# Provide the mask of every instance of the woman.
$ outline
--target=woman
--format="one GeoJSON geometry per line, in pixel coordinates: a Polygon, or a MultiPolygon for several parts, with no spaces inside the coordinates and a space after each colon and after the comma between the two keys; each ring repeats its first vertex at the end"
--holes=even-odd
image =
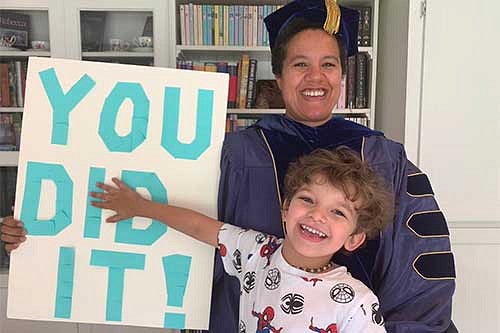
{"type": "MultiPolygon", "coordinates": [[[[444,332],[450,324],[451,312],[451,299],[454,289],[454,261],[450,249],[447,225],[432,195],[432,190],[427,178],[406,158],[403,146],[385,138],[381,133],[342,119],[332,118],[332,111],[338,100],[346,56],[357,52],[356,44],[358,15],[357,11],[341,7],[341,20],[338,32],[325,22],[335,22],[335,1],[293,1],[264,19],[269,33],[272,56],[272,66],[286,106],[286,115],[262,118],[256,125],[243,131],[229,134],[224,143],[221,166],[222,172],[219,190],[219,220],[283,237],[283,227],[276,223],[279,219],[283,176],[290,161],[317,148],[332,148],[345,144],[354,150],[387,180],[396,197],[396,212],[393,224],[376,240],[368,243],[356,255],[335,257],[347,267],[353,275],[371,288],[379,297],[388,332],[444,332]]],[[[243,328],[238,329],[238,301],[240,289],[236,280],[223,273],[218,261],[215,274],[210,326],[210,332],[241,332],[243,328]]],[[[373,313],[378,309],[368,309],[373,313]]]]}

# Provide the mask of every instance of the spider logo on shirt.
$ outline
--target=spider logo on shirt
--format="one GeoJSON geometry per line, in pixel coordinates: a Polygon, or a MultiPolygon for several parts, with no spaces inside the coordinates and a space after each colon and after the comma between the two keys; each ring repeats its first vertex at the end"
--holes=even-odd
{"type": "Polygon", "coordinates": [[[335,302],[340,303],[348,303],[352,301],[354,299],[355,293],[352,287],[344,283],[337,283],[330,291],[330,296],[335,302]]]}
{"type": "Polygon", "coordinates": [[[246,274],[245,272],[244,279],[243,288],[246,293],[248,293],[255,287],[256,279],[255,277],[256,273],[254,272],[247,272],[246,274]]]}
{"type": "Polygon", "coordinates": [[[381,312],[378,303],[373,303],[371,307],[372,311],[372,319],[373,323],[377,324],[377,325],[381,326],[384,324],[384,320],[381,312]]]}
{"type": "Polygon", "coordinates": [[[280,284],[281,279],[281,275],[279,270],[277,268],[273,268],[268,271],[268,272],[264,282],[265,286],[268,290],[273,290],[278,288],[280,284]]]}
{"type": "Polygon", "coordinates": [[[241,253],[237,248],[233,253],[233,259],[232,261],[234,266],[238,273],[241,273],[242,269],[241,264],[241,253]]]}
{"type": "Polygon", "coordinates": [[[289,293],[281,298],[282,303],[280,307],[283,311],[284,312],[288,314],[298,314],[302,312],[304,308],[304,298],[303,296],[299,294],[289,293]]]}

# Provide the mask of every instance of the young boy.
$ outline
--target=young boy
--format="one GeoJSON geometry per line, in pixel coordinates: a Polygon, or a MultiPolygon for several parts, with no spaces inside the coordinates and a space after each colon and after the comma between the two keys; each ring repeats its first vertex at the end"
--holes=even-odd
{"type": "Polygon", "coordinates": [[[337,265],[331,261],[332,255],[339,250],[352,252],[363,244],[366,238],[377,235],[391,219],[392,203],[381,182],[364,162],[347,148],[339,148],[334,151],[318,150],[300,158],[290,166],[285,179],[285,199],[283,204],[282,217],[286,235],[284,240],[252,230],[247,230],[215,220],[191,210],[158,203],[145,199],[116,178],[112,180],[117,187],[98,183],[104,193],[91,193],[92,197],[103,200],[92,202],[94,206],[117,212],[106,222],[115,222],[135,216],[141,216],[158,220],[199,240],[219,248],[226,271],[240,280],[241,287],[240,308],[240,332],[385,332],[377,298],[365,285],[350,276],[345,267],[337,265]]]}

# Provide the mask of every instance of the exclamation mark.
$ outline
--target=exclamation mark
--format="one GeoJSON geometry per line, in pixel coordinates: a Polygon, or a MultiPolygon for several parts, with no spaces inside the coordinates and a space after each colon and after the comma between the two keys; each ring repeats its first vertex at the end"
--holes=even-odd
{"type": "MultiPolygon", "coordinates": [[[[167,306],[183,307],[183,300],[185,295],[186,287],[189,276],[191,261],[191,257],[182,255],[171,255],[162,258],[164,271],[165,275],[167,296],[167,306]]],[[[181,329],[185,328],[185,314],[181,313],[176,313],[166,312],[164,318],[164,328],[168,328],[181,329]]]]}

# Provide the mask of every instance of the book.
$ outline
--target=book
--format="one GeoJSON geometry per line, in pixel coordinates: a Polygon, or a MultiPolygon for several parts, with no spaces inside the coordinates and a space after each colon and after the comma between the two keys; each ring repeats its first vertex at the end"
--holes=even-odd
{"type": "Polygon", "coordinates": [[[356,56],[355,55],[348,57],[347,62],[346,85],[346,96],[345,107],[351,109],[355,108],[355,104],[356,82],[356,56]]]}
{"type": "Polygon", "coordinates": [[[248,87],[249,67],[250,60],[249,55],[245,54],[244,53],[241,57],[240,62],[239,85],[238,104],[238,108],[242,109],[245,108],[246,104],[247,92],[248,87]]]}
{"type": "Polygon", "coordinates": [[[248,81],[247,90],[246,103],[245,107],[248,109],[254,107],[255,103],[256,90],[255,87],[256,82],[257,60],[252,58],[249,61],[249,68],[248,81]]]}
{"type": "Polygon", "coordinates": [[[360,15],[360,19],[358,29],[358,46],[371,46],[371,7],[362,7],[358,9],[360,15]]]}
{"type": "Polygon", "coordinates": [[[227,69],[229,74],[229,78],[228,99],[228,108],[236,108],[237,97],[238,79],[238,65],[235,63],[228,63],[227,69]]]}
{"type": "Polygon", "coordinates": [[[7,107],[12,106],[11,103],[9,84],[9,67],[8,63],[0,63],[0,106],[7,107]]]}
{"type": "Polygon", "coordinates": [[[356,74],[355,107],[358,108],[368,108],[368,79],[367,75],[368,71],[368,54],[365,52],[359,52],[356,56],[356,74]]]}
{"type": "Polygon", "coordinates": [[[98,52],[103,50],[103,44],[104,32],[106,17],[106,12],[102,11],[80,11],[81,35],[82,51],[87,52],[95,51],[98,52]]]}
{"type": "Polygon", "coordinates": [[[257,80],[255,85],[256,91],[255,103],[255,107],[259,109],[281,109],[285,108],[285,104],[282,97],[281,92],[277,84],[276,80],[257,80]]]}
{"type": "Polygon", "coordinates": [[[0,13],[0,38],[10,39],[12,35],[15,36],[15,42],[11,45],[21,49],[25,49],[29,48],[30,15],[28,15],[14,12],[1,10],[0,13]]]}

